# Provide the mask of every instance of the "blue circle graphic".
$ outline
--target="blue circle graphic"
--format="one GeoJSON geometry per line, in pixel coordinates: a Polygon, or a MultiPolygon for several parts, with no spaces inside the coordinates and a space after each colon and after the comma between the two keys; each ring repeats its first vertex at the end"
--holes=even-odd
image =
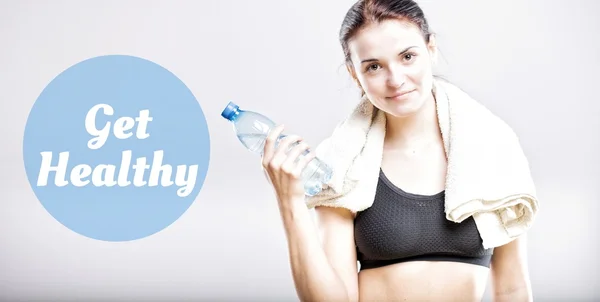
{"type": "Polygon", "coordinates": [[[208,170],[210,151],[210,138],[204,114],[197,100],[184,83],[168,70],[148,60],[126,55],[108,55],[88,59],[72,66],[54,78],[39,96],[30,112],[24,134],[23,150],[26,173],[34,193],[45,209],[58,221],[72,231],[90,238],[106,241],[127,241],[143,238],[159,232],[173,223],[192,205],[203,184],[208,170]]]}

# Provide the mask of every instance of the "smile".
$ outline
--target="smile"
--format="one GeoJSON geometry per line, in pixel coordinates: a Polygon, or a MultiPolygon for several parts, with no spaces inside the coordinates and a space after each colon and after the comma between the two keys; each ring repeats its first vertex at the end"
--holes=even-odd
{"type": "Polygon", "coordinates": [[[388,97],[386,97],[386,99],[393,100],[401,100],[406,99],[409,95],[411,93],[415,91],[414,89],[409,91],[400,92],[388,97]]]}

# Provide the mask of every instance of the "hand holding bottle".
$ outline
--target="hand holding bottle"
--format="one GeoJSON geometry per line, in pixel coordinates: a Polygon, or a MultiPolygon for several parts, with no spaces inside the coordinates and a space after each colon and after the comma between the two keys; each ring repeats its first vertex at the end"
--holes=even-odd
{"type": "Polygon", "coordinates": [[[288,203],[297,200],[303,200],[305,193],[305,189],[302,174],[309,162],[315,158],[314,152],[309,151],[309,147],[298,135],[287,135],[280,139],[284,127],[280,125],[270,131],[265,142],[262,160],[262,165],[266,173],[267,177],[273,186],[279,202],[288,203]]]}
{"type": "Polygon", "coordinates": [[[269,118],[257,112],[242,110],[234,103],[230,102],[221,114],[224,118],[232,122],[235,133],[241,143],[250,151],[263,157],[263,166],[270,181],[275,187],[278,197],[288,197],[297,195],[298,186],[303,185],[304,196],[314,196],[322,190],[322,186],[331,179],[333,171],[328,165],[309,151],[306,145],[296,145],[302,142],[298,136],[288,136],[283,134],[283,126],[276,128],[276,124],[269,118]],[[269,136],[269,143],[267,144],[267,136],[269,136]]]}

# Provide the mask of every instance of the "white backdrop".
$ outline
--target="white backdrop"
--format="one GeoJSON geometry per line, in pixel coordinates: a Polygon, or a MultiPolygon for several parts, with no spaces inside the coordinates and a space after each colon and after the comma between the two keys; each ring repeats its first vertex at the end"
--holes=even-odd
{"type": "MultiPolygon", "coordinates": [[[[348,0],[172,1],[60,1],[4,0],[0,2],[0,134],[2,138],[0,188],[0,298],[5,301],[62,300],[83,301],[104,300],[284,301],[297,300],[291,277],[286,244],[276,203],[261,171],[259,159],[243,149],[235,137],[230,124],[219,115],[230,99],[244,108],[265,113],[316,146],[359,99],[346,72],[337,35],[343,16],[353,2],[348,0]],[[105,54],[129,54],[152,60],[173,72],[185,82],[198,99],[206,115],[211,137],[211,159],[208,175],[196,202],[177,222],[154,236],[127,243],[110,243],[91,240],[70,231],[53,219],[36,199],[28,184],[23,165],[22,146],[24,126],[30,109],[43,88],[63,70],[84,59],[105,54]]],[[[600,101],[595,93],[600,65],[599,2],[579,0],[567,3],[537,0],[477,1],[429,1],[420,1],[438,40],[442,55],[437,73],[455,82],[504,119],[518,132],[530,161],[541,200],[540,216],[531,233],[529,251],[531,275],[536,301],[561,300],[596,300],[600,295],[598,290],[597,229],[600,135],[600,101]]]]}

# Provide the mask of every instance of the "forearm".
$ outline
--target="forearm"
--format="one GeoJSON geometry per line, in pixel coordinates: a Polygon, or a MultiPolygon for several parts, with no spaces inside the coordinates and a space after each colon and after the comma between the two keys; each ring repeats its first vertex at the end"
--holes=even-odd
{"type": "Polygon", "coordinates": [[[348,292],[343,282],[332,267],[329,262],[318,237],[316,228],[311,218],[310,213],[301,200],[288,203],[284,206],[280,206],[282,218],[288,242],[289,255],[293,278],[298,295],[301,301],[349,301],[348,292]]]}

